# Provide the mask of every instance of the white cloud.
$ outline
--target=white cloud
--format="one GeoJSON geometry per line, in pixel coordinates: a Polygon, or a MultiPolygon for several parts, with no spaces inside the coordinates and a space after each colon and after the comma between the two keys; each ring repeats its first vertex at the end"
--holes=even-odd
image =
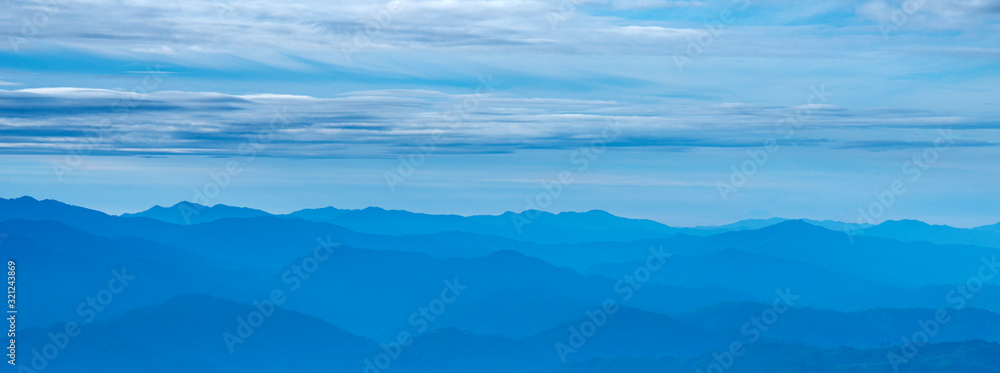
{"type": "MultiPolygon", "coordinates": [[[[702,30],[704,23],[715,20],[732,2],[649,0],[617,0],[598,2],[573,1],[571,7],[564,7],[565,0],[468,1],[406,0],[397,8],[389,7],[390,2],[322,1],[271,2],[242,0],[216,0],[211,2],[183,0],[173,2],[89,0],[60,3],[58,11],[27,40],[38,48],[64,47],[123,58],[156,58],[183,65],[216,67],[232,59],[243,59],[287,69],[304,70],[311,68],[301,58],[332,64],[346,64],[345,51],[365,52],[419,50],[431,50],[466,54],[470,52],[505,53],[512,51],[574,54],[669,55],[686,45],[685,37],[702,30]],[[627,10],[642,11],[666,10],[655,17],[624,18],[602,14],[602,10],[627,10]],[[554,27],[549,18],[555,13],[568,19],[554,27]]],[[[760,39],[764,32],[773,43],[755,53],[789,53],[789,44],[804,54],[815,52],[814,45],[840,44],[857,46],[858,29],[844,28],[839,30],[798,24],[802,19],[840,10],[851,5],[794,5],[784,2],[752,2],[765,10],[753,15],[735,14],[735,21],[726,28],[725,38],[734,41],[731,46],[721,42],[711,47],[716,54],[740,52],[738,46],[760,39]],[[796,29],[760,29],[777,26],[776,22],[796,22],[796,29]],[[816,29],[823,29],[822,35],[810,35],[816,29]]],[[[938,16],[925,22],[947,19],[950,25],[986,18],[995,20],[1000,8],[995,0],[925,0],[920,12],[938,16]]],[[[41,10],[31,2],[16,2],[0,16],[0,23],[20,24],[41,10]]],[[[858,15],[882,21],[891,14],[892,5],[880,0],[858,6],[858,15]]],[[[4,42],[0,48],[11,48],[4,42]]]]}
{"type": "MultiPolygon", "coordinates": [[[[130,96],[128,92],[77,88],[48,88],[0,91],[0,111],[7,114],[0,127],[11,146],[4,148],[6,153],[64,152],[68,147],[92,141],[96,123],[106,123],[101,140],[92,145],[99,151],[126,154],[236,154],[241,144],[264,135],[269,139],[260,152],[272,156],[378,157],[409,152],[424,141],[435,141],[442,152],[465,153],[488,151],[510,152],[525,148],[575,148],[587,145],[612,121],[618,120],[625,130],[612,146],[686,148],[717,147],[753,147],[778,136],[773,123],[796,111],[796,107],[777,107],[738,103],[690,105],[674,108],[652,106],[644,102],[505,97],[499,93],[484,98],[457,123],[447,113],[470,96],[423,90],[400,90],[356,93],[329,98],[279,94],[230,95],[208,92],[160,91],[137,97],[121,107],[119,99],[130,96]]],[[[805,146],[835,147],[841,144],[881,144],[870,139],[895,139],[923,132],[929,134],[943,126],[988,125],[988,119],[945,115],[922,111],[890,110],[851,110],[825,105],[812,111],[809,118],[796,133],[795,143],[805,146]],[[846,132],[836,129],[848,127],[854,130],[846,132]]],[[[988,127],[984,133],[970,137],[982,141],[996,141],[988,127]]]]}
{"type": "Polygon", "coordinates": [[[1000,21],[1000,1],[996,0],[912,0],[894,1],[876,0],[861,4],[857,9],[857,14],[863,17],[883,24],[883,26],[898,29],[908,28],[914,30],[935,30],[948,29],[974,32],[981,29],[988,24],[1000,21]]]}
{"type": "Polygon", "coordinates": [[[706,6],[706,3],[702,1],[681,1],[659,0],[613,0],[612,3],[613,8],[617,10],[656,9],[688,7],[702,7],[706,6]]]}

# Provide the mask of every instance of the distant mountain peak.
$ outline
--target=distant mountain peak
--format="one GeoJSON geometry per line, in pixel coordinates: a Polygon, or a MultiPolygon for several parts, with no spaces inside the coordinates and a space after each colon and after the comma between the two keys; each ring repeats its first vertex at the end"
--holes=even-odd
{"type": "Polygon", "coordinates": [[[176,224],[184,225],[205,223],[226,218],[250,218],[266,216],[271,216],[268,212],[251,208],[230,206],[222,204],[216,204],[211,206],[207,206],[188,201],[181,201],[170,207],[164,207],[157,205],[147,210],[136,213],[130,213],[122,214],[121,217],[130,218],[141,217],[150,218],[176,224]]]}
{"type": "Polygon", "coordinates": [[[933,225],[919,220],[911,219],[902,219],[898,220],[887,220],[880,224],[898,224],[928,226],[933,225]]]}
{"type": "MultiPolygon", "coordinates": [[[[199,209],[201,209],[219,206],[226,206],[224,205],[219,205],[219,204],[211,206],[207,206],[192,202],[186,201],[182,201],[177,203],[170,207],[168,208],[178,208],[183,206],[187,207],[191,207],[199,209]]],[[[153,208],[158,207],[164,208],[158,205],[153,208]]]]}
{"type": "Polygon", "coordinates": [[[790,233],[799,234],[841,234],[841,233],[822,227],[810,223],[802,219],[795,219],[793,220],[786,220],[760,229],[759,231],[764,232],[788,234],[790,233]]]}
{"type": "Polygon", "coordinates": [[[604,210],[596,209],[583,212],[568,211],[566,212],[561,212],[556,215],[561,215],[565,214],[570,215],[582,215],[605,216],[616,216],[604,210]]]}
{"type": "Polygon", "coordinates": [[[550,212],[534,209],[529,209],[515,214],[524,215],[536,215],[540,216],[544,215],[551,216],[555,216],[557,215],[550,212]]]}

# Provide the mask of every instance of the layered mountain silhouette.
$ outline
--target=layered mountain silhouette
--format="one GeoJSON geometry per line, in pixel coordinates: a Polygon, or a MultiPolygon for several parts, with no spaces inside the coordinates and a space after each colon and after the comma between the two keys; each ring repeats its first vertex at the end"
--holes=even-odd
{"type": "Polygon", "coordinates": [[[183,203],[118,217],[55,201],[25,197],[0,201],[0,251],[18,264],[18,367],[49,372],[303,371],[330,372],[690,372],[707,369],[737,341],[747,350],[731,363],[733,372],[808,371],[895,371],[888,355],[902,352],[930,320],[939,320],[918,353],[895,367],[903,372],[946,371],[974,372],[995,370],[1000,350],[1000,282],[994,226],[965,229],[905,221],[863,227],[861,234],[843,231],[836,222],[775,219],[744,221],[725,226],[678,228],[647,220],[621,218],[602,211],[554,214],[534,211],[487,216],[435,215],[377,209],[349,210],[326,208],[276,215],[253,209],[183,203]],[[43,356],[48,344],[64,345],[53,359],[43,356]],[[68,326],[79,327],[78,335],[62,339],[68,326]],[[779,304],[779,293],[793,294],[789,305],[779,304]],[[519,233],[512,222],[530,218],[519,233]]]}
{"type": "MultiPolygon", "coordinates": [[[[139,308],[112,319],[84,325],[55,358],[45,362],[45,372],[174,372],[178,371],[211,372],[268,371],[344,372],[371,371],[367,363],[388,350],[399,352],[384,371],[417,372],[457,372],[473,370],[491,372],[610,372],[623,370],[646,372],[688,372],[709,367],[738,335],[714,331],[655,314],[623,308],[563,363],[552,346],[563,341],[577,320],[530,337],[516,339],[497,335],[478,335],[451,328],[420,334],[406,345],[397,347],[359,337],[310,316],[276,307],[252,331],[248,338],[233,343],[231,352],[223,337],[237,332],[238,320],[259,310],[255,307],[204,295],[194,294],[175,297],[155,306],[139,308]]],[[[731,360],[734,371],[852,371],[885,372],[894,370],[886,356],[898,350],[898,346],[862,349],[845,344],[828,348],[813,347],[811,343],[784,343],[768,341],[747,344],[742,355],[731,360]]],[[[1000,344],[972,339],[965,342],[946,342],[927,344],[899,371],[920,372],[947,366],[950,372],[995,372],[1000,344]]],[[[66,329],[63,323],[45,329],[29,328],[20,339],[25,350],[39,350],[66,329]]],[[[834,337],[820,336],[820,344],[833,343],[856,328],[875,324],[853,325],[846,331],[836,327],[868,316],[858,315],[846,320],[835,320],[825,329],[808,331],[835,333],[834,337]]],[[[723,324],[742,310],[760,305],[736,305],[737,310],[715,309],[701,312],[724,312],[723,324]]],[[[791,329],[777,329],[775,339],[784,338],[791,329]]],[[[803,315],[797,315],[786,324],[801,325],[803,315]]],[[[875,335],[876,331],[860,330],[862,334],[875,335]]],[[[880,318],[876,311],[869,317],[880,318]]]]}
{"type": "MultiPolygon", "coordinates": [[[[706,236],[733,231],[756,230],[791,220],[785,218],[751,219],[720,226],[672,227],[651,220],[622,218],[600,210],[584,212],[566,212],[555,214],[543,211],[529,210],[520,213],[508,212],[498,215],[484,215],[470,216],[425,214],[399,210],[389,210],[373,207],[357,210],[333,208],[306,209],[283,215],[273,215],[261,210],[223,205],[206,206],[189,202],[181,202],[170,207],[155,206],[147,210],[131,214],[123,214],[122,217],[144,217],[177,224],[198,224],[229,218],[274,216],[329,223],[360,232],[394,235],[417,235],[457,231],[482,234],[540,243],[576,243],[610,241],[621,242],[669,237],[678,234],[706,236]]],[[[933,225],[913,220],[887,221],[877,225],[848,223],[830,220],[797,219],[813,225],[836,231],[850,232],[854,235],[888,238],[905,242],[925,241],[931,243],[1000,247],[1000,223],[973,228],[956,228],[943,225],[933,225]]]]}
{"type": "MultiPolygon", "coordinates": [[[[365,355],[378,349],[376,342],[351,334],[313,317],[275,307],[273,311],[240,342],[232,342],[232,352],[223,337],[228,333],[238,338],[238,319],[246,319],[258,309],[253,306],[200,294],[172,297],[157,305],[135,309],[111,320],[93,322],[82,326],[78,335],[71,337],[59,355],[49,361],[45,371],[60,372],[172,372],[185,371],[208,372],[286,371],[296,369],[313,372],[326,371],[361,371],[365,355]]],[[[52,341],[48,334],[57,334],[66,330],[63,323],[44,329],[32,328],[23,332],[20,342],[24,351],[39,350],[52,341]]],[[[23,366],[30,366],[28,353],[24,353],[23,366]]]]}
{"type": "Polygon", "coordinates": [[[261,210],[223,205],[216,205],[209,207],[195,203],[187,202],[181,202],[169,207],[155,206],[145,211],[134,214],[122,214],[121,217],[145,217],[176,224],[199,224],[227,218],[248,218],[255,217],[270,216],[271,214],[261,210]]]}

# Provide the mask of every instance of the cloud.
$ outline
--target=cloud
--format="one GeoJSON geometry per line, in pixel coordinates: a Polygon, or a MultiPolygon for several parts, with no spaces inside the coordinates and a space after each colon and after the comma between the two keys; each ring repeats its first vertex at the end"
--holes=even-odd
{"type": "Polygon", "coordinates": [[[704,1],[679,1],[657,0],[612,0],[612,7],[617,10],[636,10],[673,8],[686,7],[703,7],[707,5],[704,1]]]}
{"type": "Polygon", "coordinates": [[[877,0],[863,3],[857,9],[857,14],[865,18],[879,22],[888,27],[899,28],[907,28],[917,30],[953,30],[974,31],[982,29],[984,25],[996,23],[1000,18],[1000,1],[996,0],[918,0],[891,1],[877,0]]]}
{"type": "MultiPolygon", "coordinates": [[[[433,50],[460,53],[529,53],[655,55],[671,55],[674,50],[685,47],[692,33],[703,32],[705,23],[718,21],[721,13],[734,5],[729,1],[620,0],[603,1],[501,0],[420,0],[359,2],[355,1],[322,1],[270,2],[231,0],[157,2],[137,1],[88,0],[53,3],[52,8],[29,1],[12,1],[0,18],[0,23],[21,25],[36,18],[49,20],[12,35],[25,40],[24,51],[63,48],[128,59],[153,59],[185,65],[216,67],[245,59],[269,66],[298,70],[311,68],[304,60],[337,65],[351,65],[354,56],[389,51],[433,50]],[[553,24],[553,16],[566,21],[553,24]]],[[[880,33],[877,29],[849,23],[840,29],[827,27],[833,17],[835,23],[850,22],[850,12],[871,20],[886,21],[898,5],[879,0],[855,6],[849,3],[811,5],[785,1],[752,2],[757,12],[738,12],[725,29],[726,38],[750,42],[768,39],[768,44],[738,42],[712,46],[716,53],[815,53],[841,44],[858,48],[858,41],[880,33]]],[[[941,21],[950,26],[982,27],[985,21],[996,21],[1000,7],[996,0],[925,0],[913,23],[928,24],[941,21]]],[[[12,50],[12,45],[0,42],[0,50],[12,50]]]]}
{"type": "Polygon", "coordinates": [[[599,140],[610,123],[618,123],[623,132],[605,145],[612,147],[652,148],[675,151],[698,148],[755,148],[772,139],[782,146],[842,148],[924,147],[918,134],[931,138],[937,128],[954,127],[966,131],[983,131],[976,146],[994,146],[998,141],[989,140],[991,126],[986,118],[947,116],[925,111],[887,110],[852,110],[831,106],[813,108],[808,120],[801,123],[794,137],[786,137],[774,124],[801,110],[799,106],[779,107],[742,103],[706,104],[681,108],[655,108],[643,102],[506,97],[499,93],[477,96],[421,90],[360,91],[329,98],[281,94],[234,95],[210,92],[159,91],[143,94],[101,89],[67,88],[0,90],[0,152],[11,154],[61,153],[84,144],[103,154],[142,155],[183,154],[236,155],[252,144],[260,155],[278,157],[384,157],[407,153],[432,145],[442,153],[509,153],[524,149],[575,149],[599,140]]]}
{"type": "MultiPolygon", "coordinates": [[[[0,68],[28,72],[19,86],[0,80],[0,86],[26,89],[0,92],[4,152],[56,152],[86,141],[73,135],[92,131],[96,123],[106,123],[108,134],[98,147],[102,152],[232,154],[238,146],[267,130],[275,110],[287,111],[289,124],[273,132],[264,153],[274,156],[390,156],[411,150],[440,131],[447,134],[439,145],[439,152],[508,152],[533,148],[572,148],[587,143],[608,119],[628,122],[630,133],[610,146],[649,147],[679,151],[701,147],[752,147],[775,135],[774,122],[798,110],[810,109],[811,115],[788,145],[839,148],[897,137],[901,130],[954,126],[978,132],[995,118],[996,46],[974,36],[996,31],[996,1],[961,1],[925,0],[906,26],[918,31],[935,22],[961,30],[962,37],[946,38],[910,33],[886,43],[872,20],[886,19],[901,2],[872,1],[816,4],[778,0],[756,1],[717,31],[708,27],[733,8],[733,1],[603,0],[566,2],[546,0],[406,0],[396,7],[387,1],[301,1],[280,3],[239,0],[155,2],[137,1],[87,0],[61,3],[19,52],[4,53],[0,68]],[[464,114],[460,126],[451,125],[446,113],[474,98],[475,77],[485,71],[504,76],[504,88],[464,114]],[[158,86],[129,93],[115,88],[140,74],[143,66],[158,66],[141,80],[170,79],[170,86],[185,91],[157,91],[158,86]],[[810,85],[838,85],[834,102],[804,108],[810,85]],[[701,50],[681,73],[674,67],[674,56],[701,50]],[[73,57],[64,61],[50,61],[52,53],[73,57]],[[94,88],[51,88],[53,84],[86,87],[91,82],[94,88]],[[564,22],[552,24],[551,15],[566,17],[564,22]],[[100,73],[116,79],[95,79],[100,73]]],[[[0,15],[0,22],[18,25],[49,8],[18,0],[0,15]]]]}

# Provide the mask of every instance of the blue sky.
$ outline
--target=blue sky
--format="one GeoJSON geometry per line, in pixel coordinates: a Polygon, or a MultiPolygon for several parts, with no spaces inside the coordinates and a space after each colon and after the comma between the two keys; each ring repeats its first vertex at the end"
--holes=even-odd
{"type": "Polygon", "coordinates": [[[674,225],[719,224],[749,217],[780,216],[853,221],[874,202],[885,207],[875,220],[911,218],[963,227],[996,223],[1000,92],[1000,1],[850,1],[813,3],[773,0],[742,1],[588,0],[295,2],[231,1],[62,1],[13,1],[0,18],[4,33],[0,47],[0,195],[58,199],[119,214],[189,199],[231,161],[243,171],[208,202],[258,207],[277,212],[329,205],[358,208],[373,205],[430,212],[472,214],[522,210],[541,192],[556,198],[541,208],[553,211],[603,209],[625,216],[652,218],[674,225]],[[565,170],[574,177],[557,196],[542,186],[565,170]],[[877,196],[898,179],[908,187],[889,204],[878,202],[877,196]],[[749,160],[757,166],[737,188],[732,175],[749,160]],[[601,148],[581,171],[579,151],[601,148]],[[914,156],[925,158],[915,180],[914,156]],[[751,155],[767,152],[766,162],[751,155]]]}

